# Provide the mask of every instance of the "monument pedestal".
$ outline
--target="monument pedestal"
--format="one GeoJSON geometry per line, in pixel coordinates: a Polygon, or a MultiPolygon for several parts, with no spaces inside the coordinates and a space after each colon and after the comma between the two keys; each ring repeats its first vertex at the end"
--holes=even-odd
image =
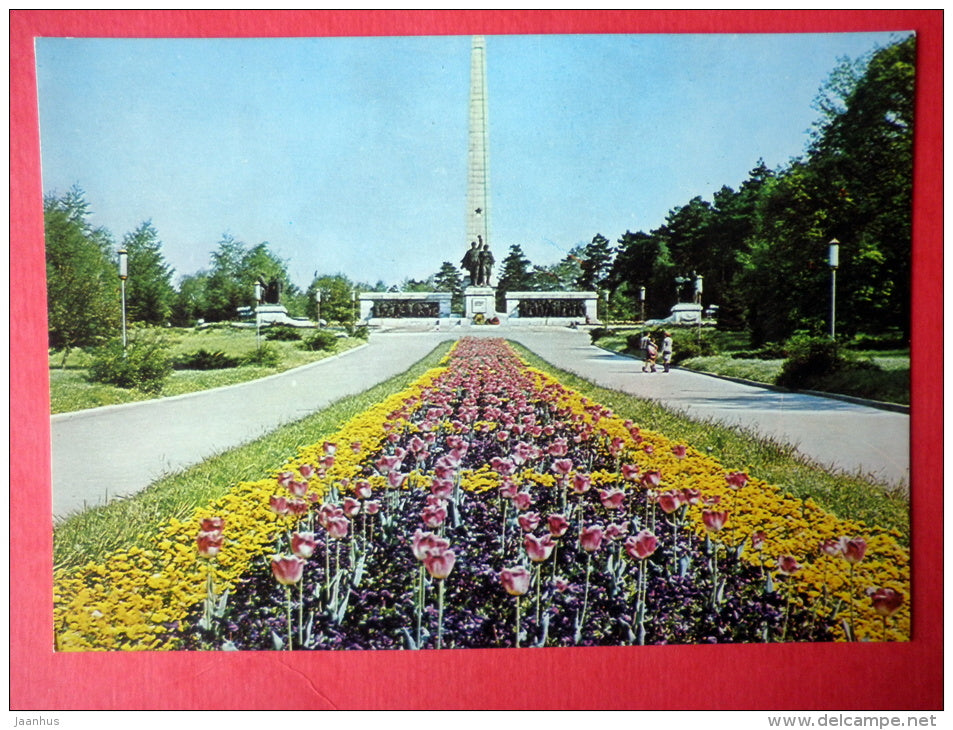
{"type": "Polygon", "coordinates": [[[478,314],[482,314],[484,318],[489,319],[496,317],[496,289],[492,287],[469,286],[464,290],[465,318],[471,320],[478,314]]]}

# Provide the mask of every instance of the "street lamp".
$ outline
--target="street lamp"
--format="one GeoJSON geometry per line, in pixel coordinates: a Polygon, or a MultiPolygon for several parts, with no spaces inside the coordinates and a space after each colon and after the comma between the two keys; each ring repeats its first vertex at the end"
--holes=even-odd
{"type": "Polygon", "coordinates": [[[645,312],[646,290],[646,286],[641,286],[639,290],[639,295],[641,314],[641,321],[644,322],[645,320],[645,312]]]}
{"type": "Polygon", "coordinates": [[[695,303],[699,305],[700,308],[698,312],[698,338],[699,348],[701,347],[702,325],[702,315],[703,311],[701,307],[702,302],[703,284],[703,279],[702,275],[697,275],[695,282],[695,303]]]}
{"type": "Polygon", "coordinates": [[[256,342],[257,348],[260,352],[260,312],[259,312],[262,293],[262,286],[260,281],[256,281],[254,285],[255,307],[256,331],[256,342]]]}
{"type": "Polygon", "coordinates": [[[321,310],[321,293],[320,289],[315,289],[314,293],[317,311],[317,325],[319,329],[321,326],[321,318],[320,314],[321,310]]]}
{"type": "Polygon", "coordinates": [[[604,294],[605,308],[605,314],[606,324],[607,326],[610,322],[609,310],[610,294],[609,290],[606,290],[602,293],[604,294]]]}
{"type": "Polygon", "coordinates": [[[357,289],[352,290],[352,319],[356,325],[357,319],[357,289]]]}
{"type": "Polygon", "coordinates": [[[126,300],[125,283],[128,276],[128,255],[125,249],[118,250],[118,271],[121,282],[121,300],[122,322],[122,346],[125,353],[127,345],[126,314],[126,300]]]}
{"type": "Polygon", "coordinates": [[[835,238],[830,241],[829,246],[829,264],[831,268],[831,306],[830,333],[831,339],[835,339],[836,293],[836,271],[839,265],[839,241],[835,238]]]}

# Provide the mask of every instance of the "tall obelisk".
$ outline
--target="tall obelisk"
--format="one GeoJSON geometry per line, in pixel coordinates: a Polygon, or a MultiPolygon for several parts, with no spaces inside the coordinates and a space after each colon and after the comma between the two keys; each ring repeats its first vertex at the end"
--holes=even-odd
{"type": "Polygon", "coordinates": [[[474,242],[490,243],[489,234],[489,161],[485,40],[484,36],[474,36],[472,40],[470,86],[467,197],[468,207],[466,222],[467,246],[474,242]]]}

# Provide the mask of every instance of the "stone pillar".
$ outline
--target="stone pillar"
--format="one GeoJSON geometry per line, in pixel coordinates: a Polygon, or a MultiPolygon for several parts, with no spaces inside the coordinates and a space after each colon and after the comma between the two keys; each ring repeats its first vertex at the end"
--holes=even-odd
{"type": "Polygon", "coordinates": [[[468,167],[467,189],[466,248],[470,247],[471,242],[482,240],[484,244],[490,244],[489,231],[489,158],[487,105],[485,42],[484,36],[474,36],[472,40],[469,113],[468,167]]]}

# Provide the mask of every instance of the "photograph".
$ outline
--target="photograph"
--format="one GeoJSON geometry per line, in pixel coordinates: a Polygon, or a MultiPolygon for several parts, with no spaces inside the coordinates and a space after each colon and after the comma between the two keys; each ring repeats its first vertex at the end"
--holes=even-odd
{"type": "Polygon", "coordinates": [[[942,260],[939,70],[941,11],[577,11],[546,16],[533,11],[201,11],[12,11],[11,16],[11,293],[11,404],[28,414],[11,428],[11,487],[33,474],[29,500],[11,490],[11,556],[30,549],[47,568],[20,585],[11,560],[11,661],[12,709],[934,709],[942,706],[941,278],[929,272],[942,260]],[[621,681],[626,690],[608,697],[551,687],[542,675],[520,688],[505,680],[540,662],[550,677],[586,674],[586,688],[621,681]],[[697,694],[672,696],[658,680],[705,668],[697,694]],[[28,688],[27,668],[82,674],[78,682],[28,688]],[[233,683],[202,694],[177,690],[211,669],[233,683]],[[441,673],[455,689],[435,701],[417,673],[441,673]],[[294,673],[281,692],[237,692],[237,679],[263,688],[294,673]],[[119,698],[107,685],[133,671],[143,678],[119,698]],[[825,690],[794,698],[789,687],[810,677],[825,690]],[[382,680],[357,690],[341,680],[356,673],[382,680]]]}

